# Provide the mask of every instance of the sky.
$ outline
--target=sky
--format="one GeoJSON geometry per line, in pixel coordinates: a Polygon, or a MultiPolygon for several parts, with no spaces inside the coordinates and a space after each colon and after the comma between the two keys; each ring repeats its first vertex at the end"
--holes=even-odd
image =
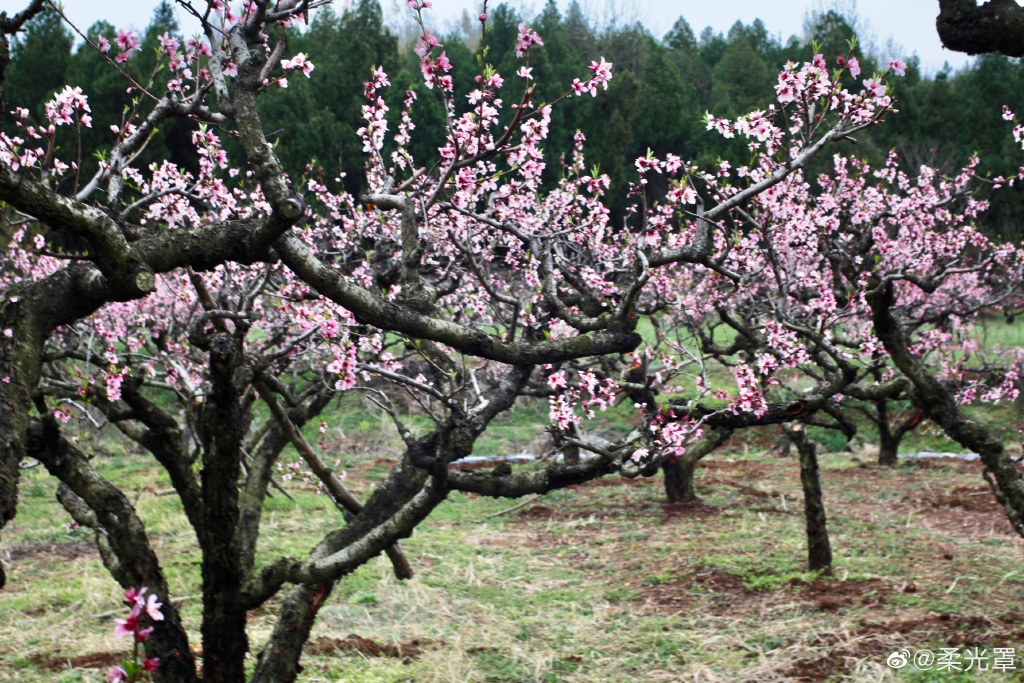
{"type": "MultiPolygon", "coordinates": [[[[967,56],[946,50],[942,47],[935,30],[935,17],[938,12],[938,0],[729,0],[722,2],[703,0],[578,0],[588,15],[622,24],[640,20],[657,38],[663,36],[680,16],[685,17],[697,35],[708,25],[717,32],[725,32],[738,20],[748,24],[759,17],[770,32],[784,40],[791,35],[802,35],[803,21],[809,12],[836,7],[842,10],[855,9],[862,38],[874,43],[879,56],[904,58],[917,53],[926,73],[936,73],[947,61],[956,69],[970,62],[967,56]]],[[[65,11],[83,30],[98,19],[105,19],[117,26],[127,26],[141,29],[147,25],[156,2],[145,0],[64,0],[65,11]]],[[[477,15],[483,0],[433,0],[435,24],[442,28],[466,11],[477,15]]],[[[542,7],[542,0],[508,0],[523,16],[530,17],[542,7]]],[[[397,0],[380,0],[388,19],[405,10],[405,3],[397,0]]],[[[0,10],[15,10],[24,4],[24,0],[0,0],[0,10]]],[[[186,20],[182,22],[183,32],[188,33],[191,26],[186,20]]],[[[570,0],[557,0],[564,10],[570,0]]],[[[336,0],[336,6],[344,7],[347,0],[336,0]]]]}

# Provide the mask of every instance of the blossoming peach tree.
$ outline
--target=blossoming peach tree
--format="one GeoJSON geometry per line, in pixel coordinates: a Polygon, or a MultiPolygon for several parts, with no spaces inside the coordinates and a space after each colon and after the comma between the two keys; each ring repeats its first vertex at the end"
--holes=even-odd
{"type": "MultiPolygon", "coordinates": [[[[708,117],[709,128],[748,139],[755,164],[705,173],[678,157],[639,159],[633,213],[624,228],[613,228],[601,199],[609,180],[586,172],[582,135],[561,183],[541,197],[550,103],[535,101],[529,58],[544,40],[527,26],[520,27],[516,51],[523,64],[516,74],[499,74],[482,58],[466,103],[455,99],[451,62],[423,17],[429,2],[407,0],[422,30],[416,48],[425,83],[445,107],[447,140],[432,159],[414,159],[416,96],[388,96],[389,78],[380,68],[366,75],[363,137],[368,192],[358,197],[334,191],[315,174],[288,178],[265,135],[256,104],[262,92],[317,73],[307,54],[289,55],[281,28],[304,20],[327,0],[179,3],[200,30],[195,39],[161,38],[162,63],[171,75],[162,93],[132,74],[138,39],[127,31],[89,43],[124,75],[139,105],[111,129],[111,148],[95,169],[67,156],[66,132],[93,125],[87,92],[69,85],[38,114],[2,100],[18,134],[0,136],[0,194],[10,234],[0,282],[0,519],[15,516],[20,462],[35,457],[60,482],[58,498],[78,524],[93,531],[104,565],[124,589],[146,586],[163,619],[140,641],[155,681],[245,681],[248,613],[282,595],[274,630],[257,648],[251,681],[295,681],[303,644],[337,580],[383,552],[402,578],[412,569],[397,545],[454,490],[508,498],[543,492],[615,472],[630,476],[652,471],[708,431],[790,420],[826,410],[848,386],[874,391],[898,380],[955,437],[980,450],[1011,515],[1024,511],[1019,476],[985,428],[965,423],[953,396],[919,360],[921,350],[901,318],[940,289],[961,291],[958,278],[1011,281],[1013,257],[950,218],[939,231],[919,222],[913,236],[872,213],[898,201],[899,192],[859,208],[869,171],[839,172],[818,196],[799,173],[813,155],[879,122],[892,106],[884,81],[901,63],[848,92],[840,78],[860,71],[852,59],[830,70],[822,56],[782,71],[776,105],[733,121],[708,117]],[[165,468],[202,552],[202,674],[141,518],[74,437],[74,427],[85,419],[112,424],[165,468]],[[393,420],[405,449],[365,502],[350,494],[323,443],[310,443],[300,431],[344,391],[363,395],[393,420]],[[501,476],[449,469],[519,396],[547,395],[553,429],[594,457],[501,476]],[[263,506],[289,445],[337,506],[342,522],[303,557],[256,562],[263,506]],[[712,389],[701,370],[705,354],[666,336],[664,348],[642,348],[637,323],[694,329],[734,301],[748,307],[734,319],[742,342],[710,353],[732,358],[736,387],[712,389]],[[165,162],[141,170],[132,163],[155,128],[182,117],[193,122],[197,171],[165,162]],[[637,406],[636,430],[615,444],[596,446],[577,428],[625,391],[637,406]],[[818,368],[817,389],[797,402],[771,388],[793,367],[818,368]],[[895,374],[873,383],[866,369],[884,346],[895,374]],[[647,197],[645,178],[655,172],[672,177],[667,197],[647,197]],[[501,98],[506,77],[525,81],[524,95],[511,104],[501,98]],[[407,425],[398,397],[427,415],[428,427],[407,425]],[[699,397],[684,402],[670,392],[689,374],[699,397]],[[245,158],[230,159],[221,144],[225,135],[238,136],[245,158]]],[[[596,95],[611,81],[613,65],[600,58],[565,87],[565,97],[596,95]]],[[[7,42],[33,15],[60,7],[34,0],[15,15],[0,14],[0,75],[7,64],[7,42]]],[[[945,191],[937,178],[920,206],[939,211],[945,191]]],[[[486,4],[480,18],[483,47],[487,40],[486,4]]]]}

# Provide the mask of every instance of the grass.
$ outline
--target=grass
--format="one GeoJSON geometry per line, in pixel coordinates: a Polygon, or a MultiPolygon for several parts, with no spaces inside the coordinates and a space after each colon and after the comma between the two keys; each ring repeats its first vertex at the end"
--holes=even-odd
{"type": "MultiPolygon", "coordinates": [[[[374,561],[340,582],[315,628],[301,681],[565,682],[862,680],[951,681],[976,679],[887,669],[884,658],[896,649],[947,646],[1020,647],[1024,642],[1022,545],[986,491],[977,464],[940,461],[881,470],[848,456],[826,455],[821,464],[837,566],[831,580],[804,571],[803,524],[796,462],[743,453],[739,443],[734,451],[708,459],[697,480],[704,506],[663,508],[658,479],[629,482],[612,479],[554,493],[512,514],[487,517],[510,506],[508,502],[455,494],[403,545],[418,572],[415,580],[397,583],[384,562],[374,561]],[[352,636],[412,651],[407,657],[374,656],[351,649],[352,636]]],[[[10,554],[8,587],[0,594],[0,681],[99,681],[103,672],[86,668],[43,668],[55,659],[126,651],[124,642],[113,639],[111,619],[92,616],[119,607],[119,592],[83,535],[66,529],[66,518],[53,500],[54,482],[38,469],[25,473],[21,513],[5,531],[2,550],[10,554]]],[[[153,495],[169,483],[140,455],[98,456],[103,472],[138,497],[137,505],[165,567],[175,596],[197,594],[198,554],[174,497],[153,495]]],[[[340,521],[328,503],[307,486],[290,482],[296,504],[277,496],[268,509],[261,559],[305,552],[319,535],[340,521]]],[[[349,483],[364,493],[384,464],[369,452],[349,462],[349,483]]],[[[253,614],[251,636],[256,648],[268,635],[277,605],[272,603],[253,614]]],[[[199,602],[190,598],[181,606],[187,629],[198,632],[199,602]]],[[[977,681],[1017,680],[1012,676],[989,672],[977,681]]]]}
{"type": "MultiPolygon", "coordinates": [[[[1024,648],[1024,548],[991,498],[976,463],[934,461],[904,464],[894,470],[874,468],[867,455],[823,455],[822,473],[835,559],[833,579],[805,572],[802,503],[795,461],[759,456],[775,442],[776,429],[750,430],[706,461],[697,475],[702,507],[663,508],[659,480],[607,480],[550,494],[512,514],[489,517],[512,503],[456,494],[403,545],[418,574],[413,581],[397,583],[380,560],[341,580],[314,630],[302,682],[479,681],[483,683],[681,681],[972,681],[972,676],[887,669],[884,658],[899,648],[970,646],[1024,648]],[[376,656],[352,647],[353,634],[382,646],[402,646],[407,657],[376,656]]],[[[54,500],[56,483],[40,468],[25,472],[19,516],[4,530],[0,554],[8,565],[9,586],[0,593],[0,681],[100,681],[103,672],[86,664],[52,667],[59,658],[125,652],[126,644],[113,638],[110,618],[92,617],[120,607],[120,591],[104,570],[86,534],[67,530],[67,517],[54,500]]],[[[195,596],[200,558],[176,497],[155,495],[171,483],[151,462],[112,438],[95,447],[99,469],[135,499],[175,596],[195,596]]],[[[400,443],[392,424],[357,400],[343,398],[325,414],[328,440],[355,493],[364,498],[400,443]]],[[[333,507],[307,484],[288,482],[295,503],[279,495],[268,501],[259,560],[304,555],[325,531],[342,523],[333,507]]],[[[544,450],[547,403],[540,401],[519,407],[498,419],[476,445],[478,456],[544,450]]],[[[1009,438],[1020,419],[1020,406],[967,408],[1009,438]]],[[[960,447],[926,427],[909,434],[901,450],[960,451],[960,447]]],[[[993,320],[982,331],[984,344],[1022,344],[1024,324],[993,320]]],[[[252,614],[251,641],[258,649],[273,626],[275,601],[252,614]]],[[[600,428],[626,433],[633,418],[630,407],[622,404],[601,415],[600,428]]],[[[188,631],[198,634],[200,603],[191,597],[180,607],[188,631]]],[[[834,451],[841,445],[829,431],[812,430],[813,437],[834,451]]],[[[1019,680],[1018,675],[988,672],[977,681],[1019,680]]],[[[869,425],[862,423],[860,439],[874,441],[869,425]]],[[[422,416],[411,415],[412,427],[425,428],[422,416]]],[[[305,435],[315,442],[317,424],[309,424],[305,435]]]]}

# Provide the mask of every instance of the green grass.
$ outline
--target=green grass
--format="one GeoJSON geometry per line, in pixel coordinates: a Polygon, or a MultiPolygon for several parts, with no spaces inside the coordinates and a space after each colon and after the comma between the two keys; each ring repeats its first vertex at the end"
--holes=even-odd
{"type": "MultiPolygon", "coordinates": [[[[884,657],[898,647],[940,646],[966,635],[992,646],[1021,646],[1024,548],[989,498],[976,463],[904,463],[892,470],[859,467],[864,456],[825,455],[821,465],[834,552],[837,593],[852,585],[862,592],[853,602],[825,610],[798,587],[817,578],[804,570],[802,502],[794,460],[760,458],[778,434],[777,429],[748,430],[731,453],[715,453],[699,472],[697,486],[710,512],[671,516],[661,508],[659,479],[609,486],[591,485],[550,493],[534,505],[509,515],[491,516],[514,503],[454,493],[403,545],[418,574],[412,582],[396,583],[385,562],[375,561],[340,581],[314,630],[313,638],[344,638],[353,633],[383,643],[424,642],[423,653],[409,661],[347,653],[307,656],[302,681],[574,682],[791,680],[800,663],[817,663],[826,680],[967,681],[975,678],[885,669],[884,657]],[[966,501],[979,509],[947,504],[961,488],[966,501]],[[760,498],[738,484],[766,492],[760,498]]],[[[68,517],[55,502],[56,483],[40,467],[23,474],[19,515],[3,532],[0,557],[10,557],[8,587],[0,593],[0,682],[99,681],[99,670],[43,671],[37,663],[58,656],[125,651],[125,642],[113,639],[111,620],[91,617],[120,606],[120,591],[101,565],[86,533],[67,530],[68,517]]],[[[154,495],[170,486],[169,479],[119,439],[86,440],[102,473],[136,501],[175,596],[196,596],[200,557],[176,497],[154,495]]],[[[342,397],[325,414],[332,454],[348,472],[350,488],[365,498],[401,443],[390,421],[355,397],[342,397]]],[[[278,495],[268,500],[258,562],[282,555],[304,556],[324,533],[342,523],[331,503],[304,484],[289,482],[295,502],[278,495]]],[[[525,401],[495,422],[473,449],[479,456],[544,450],[547,402],[525,401]]],[[[966,409],[1011,439],[1020,407],[1005,405],[966,409]]],[[[926,425],[908,436],[901,450],[961,451],[926,425]]],[[[982,331],[985,344],[1021,344],[1024,324],[993,320],[982,331]]],[[[626,433],[635,422],[632,406],[621,404],[601,414],[592,428],[626,433]]],[[[275,602],[254,612],[250,638],[258,649],[274,624],[275,602]]],[[[200,604],[194,597],[181,604],[186,629],[198,635],[200,604]]],[[[812,429],[811,436],[833,451],[841,445],[832,431],[812,429]]],[[[429,425],[412,405],[403,414],[417,431],[429,425]]],[[[876,437],[862,420],[859,437],[870,444],[876,437]]],[[[977,681],[1016,680],[990,672],[977,681]]],[[[311,442],[318,439],[315,422],[304,429],[311,442]]]]}
{"type": "MultiPolygon", "coordinates": [[[[886,671],[883,658],[899,647],[938,647],[966,636],[993,646],[1016,646],[1024,581],[1020,568],[1024,548],[988,497],[963,497],[979,510],[943,504],[955,490],[984,491],[976,464],[905,465],[893,470],[859,467],[846,456],[824,456],[822,469],[835,561],[835,577],[827,580],[805,571],[803,529],[796,462],[735,453],[714,455],[697,479],[706,512],[665,513],[660,502],[660,480],[586,486],[554,493],[518,512],[488,518],[511,503],[455,493],[403,546],[417,571],[415,580],[397,583],[385,562],[375,561],[340,581],[314,630],[313,641],[359,635],[383,644],[422,642],[422,653],[408,661],[349,652],[305,656],[302,681],[420,681],[518,683],[522,681],[590,683],[711,680],[793,680],[799,666],[816,666],[826,680],[941,680],[919,673],[886,671]],[[811,596],[803,586],[823,582],[827,589],[811,596]],[[823,595],[843,598],[826,608],[823,595]],[[737,484],[770,494],[762,498],[737,484]]],[[[113,636],[111,621],[90,616],[119,607],[119,590],[53,502],[54,482],[39,469],[25,473],[21,512],[5,532],[1,551],[13,552],[8,586],[0,595],[0,681],[100,680],[100,670],[42,671],[36,664],[44,658],[126,650],[113,636]]],[[[199,557],[174,497],[153,495],[168,484],[143,457],[97,457],[105,476],[139,493],[138,505],[176,596],[196,595],[199,557]]],[[[278,495],[268,507],[260,561],[285,553],[302,556],[323,532],[341,522],[325,498],[291,482],[295,504],[278,495]]],[[[352,456],[350,483],[364,489],[381,468],[376,453],[352,456]]],[[[252,614],[251,640],[257,648],[271,629],[275,602],[252,614]]],[[[194,598],[181,605],[186,628],[197,633],[201,606],[194,598]]],[[[990,672],[985,681],[1012,680],[990,672]]]]}

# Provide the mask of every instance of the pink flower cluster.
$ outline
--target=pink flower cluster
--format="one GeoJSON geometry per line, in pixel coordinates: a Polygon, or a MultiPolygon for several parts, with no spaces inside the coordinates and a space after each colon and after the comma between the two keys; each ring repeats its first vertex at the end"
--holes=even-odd
{"type": "Polygon", "coordinates": [[[138,34],[133,31],[127,32],[121,29],[118,29],[115,41],[121,53],[114,59],[119,63],[123,63],[133,56],[139,49],[141,45],[138,34]]]}
{"type": "Polygon", "coordinates": [[[284,59],[281,63],[282,67],[287,71],[298,70],[309,79],[311,73],[315,68],[313,63],[309,61],[305,53],[300,52],[291,59],[284,59]]]}
{"type": "Polygon", "coordinates": [[[45,114],[50,123],[55,126],[70,125],[76,122],[75,116],[76,112],[81,112],[77,120],[78,125],[91,128],[91,110],[86,97],[80,87],[65,86],[63,90],[55,95],[54,99],[45,104],[45,114]]]}
{"type": "Polygon", "coordinates": [[[516,49],[516,57],[523,57],[529,50],[534,45],[540,46],[544,44],[540,36],[530,28],[524,24],[520,23],[516,49]]]}
{"type": "Polygon", "coordinates": [[[106,679],[107,683],[134,683],[156,671],[160,661],[159,658],[147,658],[140,661],[139,645],[148,640],[154,630],[153,626],[143,627],[141,621],[143,616],[154,622],[165,620],[160,609],[162,605],[155,594],[145,595],[148,589],[144,586],[140,589],[130,588],[124,592],[126,604],[131,608],[127,617],[115,619],[114,635],[118,638],[133,637],[133,659],[124,661],[122,666],[113,666],[107,671],[106,679]]]}
{"type": "MultiPolygon", "coordinates": [[[[19,107],[12,111],[16,126],[26,137],[12,136],[0,131],[0,161],[9,165],[16,171],[22,168],[38,168],[42,170],[52,170],[57,175],[62,175],[70,166],[56,157],[56,128],[62,126],[92,127],[91,109],[87,97],[79,87],[66,86],[63,90],[55,94],[53,99],[43,104],[48,125],[35,127],[26,123],[30,113],[28,109],[19,107]],[[34,144],[29,141],[40,141],[34,144]]],[[[73,162],[70,167],[77,170],[77,163],[73,162]]]]}
{"type": "Polygon", "coordinates": [[[434,57],[434,49],[443,47],[430,29],[424,29],[421,34],[414,49],[420,59],[420,67],[427,87],[431,89],[436,85],[444,92],[453,92],[453,78],[446,74],[452,70],[452,65],[443,49],[438,56],[434,57]]]}
{"type": "Polygon", "coordinates": [[[571,425],[580,423],[583,418],[591,419],[595,417],[594,407],[603,412],[612,404],[614,397],[614,381],[610,379],[600,380],[593,372],[585,371],[578,373],[579,386],[570,386],[565,370],[560,370],[548,376],[548,386],[560,392],[549,399],[549,420],[560,430],[567,430],[571,425]],[[578,406],[582,408],[582,416],[575,413],[578,406]]]}
{"type": "Polygon", "coordinates": [[[384,99],[377,94],[377,89],[389,86],[390,82],[382,67],[376,67],[372,73],[371,80],[364,83],[364,95],[370,103],[362,107],[363,116],[368,125],[357,130],[357,134],[363,141],[363,151],[368,153],[381,150],[384,144],[384,139],[388,126],[386,115],[389,110],[384,99]]]}
{"type": "Polygon", "coordinates": [[[612,77],[611,71],[613,64],[605,61],[604,57],[600,57],[600,62],[593,61],[589,68],[592,72],[592,77],[585,82],[581,82],[579,78],[575,78],[570,86],[572,90],[578,97],[588,92],[595,98],[597,94],[597,86],[600,85],[607,91],[608,83],[612,77]]]}

